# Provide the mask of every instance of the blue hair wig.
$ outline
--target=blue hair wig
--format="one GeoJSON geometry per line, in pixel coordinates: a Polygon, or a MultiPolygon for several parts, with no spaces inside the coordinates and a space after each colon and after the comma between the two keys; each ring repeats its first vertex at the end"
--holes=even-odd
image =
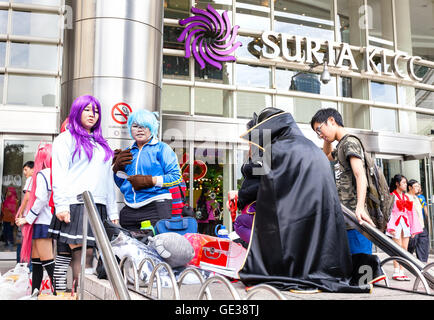
{"type": "Polygon", "coordinates": [[[147,110],[143,109],[142,109],[135,111],[129,115],[127,124],[130,135],[132,138],[131,130],[132,124],[136,124],[143,127],[147,127],[150,131],[152,137],[157,137],[158,135],[159,122],[157,118],[158,116],[158,112],[151,112],[147,110]]]}

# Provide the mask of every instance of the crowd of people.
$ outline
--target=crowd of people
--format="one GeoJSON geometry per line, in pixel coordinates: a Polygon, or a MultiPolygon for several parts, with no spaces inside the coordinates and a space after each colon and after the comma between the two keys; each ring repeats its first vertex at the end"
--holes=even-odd
{"type": "MultiPolygon", "coordinates": [[[[248,251],[244,265],[239,272],[240,280],[248,286],[265,282],[282,289],[305,290],[312,288],[333,292],[370,292],[372,284],[384,278],[378,259],[372,252],[372,243],[359,232],[345,223],[341,208],[341,203],[354,212],[359,221],[365,221],[375,226],[366,209],[366,195],[367,181],[364,168],[364,150],[359,140],[350,136],[344,127],[341,115],[334,109],[322,109],[312,118],[311,127],[324,142],[322,150],[304,136],[289,112],[274,108],[266,108],[248,122],[247,132],[241,137],[249,142],[249,156],[241,171],[245,180],[239,190],[229,192],[227,206],[236,199],[240,213],[234,222],[234,229],[248,251]],[[368,264],[375,269],[369,283],[361,284],[354,270],[361,264],[368,264]],[[330,161],[334,161],[334,178],[330,169],[330,161]],[[334,141],[338,141],[336,148],[331,147],[334,141]]],[[[76,196],[90,190],[102,220],[108,220],[130,231],[139,231],[143,221],[149,221],[153,227],[159,220],[181,213],[186,189],[175,152],[165,143],[158,140],[159,116],[146,110],[135,111],[129,116],[127,124],[133,143],[128,148],[112,150],[102,135],[101,124],[101,105],[94,96],[79,96],[72,104],[66,129],[54,139],[53,144],[40,144],[34,161],[24,164],[23,171],[27,179],[20,206],[15,188],[9,188],[2,204],[3,233],[7,243],[12,244],[11,226],[15,223],[19,229],[21,246],[17,251],[17,260],[29,263],[32,269],[32,292],[40,287],[45,269],[53,285],[54,293],[66,290],[66,273],[71,266],[75,287],[81,270],[81,250],[86,250],[86,273],[91,273],[96,242],[92,230],[88,229],[86,248],[82,248],[84,203],[76,196]],[[116,186],[123,195],[125,206],[118,212],[116,199],[116,186]]],[[[428,226],[430,222],[426,204],[419,182],[397,174],[391,181],[390,192],[396,198],[386,233],[401,247],[415,253],[421,261],[427,262],[429,250],[428,226]]],[[[407,281],[402,267],[395,262],[393,279],[407,281]]],[[[208,199],[202,197],[203,206],[209,206],[208,199]]]]}

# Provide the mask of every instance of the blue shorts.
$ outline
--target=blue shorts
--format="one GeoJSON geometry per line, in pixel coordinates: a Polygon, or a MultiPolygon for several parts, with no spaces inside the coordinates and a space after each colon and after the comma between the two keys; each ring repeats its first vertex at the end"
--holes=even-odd
{"type": "Polygon", "coordinates": [[[347,230],[347,233],[350,250],[350,253],[353,254],[363,253],[368,254],[372,254],[372,242],[355,229],[350,229],[352,230],[347,230]]]}
{"type": "Polygon", "coordinates": [[[49,238],[48,233],[48,231],[49,225],[41,224],[34,224],[33,229],[33,234],[32,239],[42,239],[49,238]]]}

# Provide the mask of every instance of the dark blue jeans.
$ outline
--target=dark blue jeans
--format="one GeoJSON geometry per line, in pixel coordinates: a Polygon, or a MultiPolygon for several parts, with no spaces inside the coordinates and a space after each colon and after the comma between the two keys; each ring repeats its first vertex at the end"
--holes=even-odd
{"type": "Polygon", "coordinates": [[[12,245],[14,241],[13,240],[13,228],[10,222],[7,222],[3,221],[3,231],[5,239],[7,246],[8,244],[12,245]]]}

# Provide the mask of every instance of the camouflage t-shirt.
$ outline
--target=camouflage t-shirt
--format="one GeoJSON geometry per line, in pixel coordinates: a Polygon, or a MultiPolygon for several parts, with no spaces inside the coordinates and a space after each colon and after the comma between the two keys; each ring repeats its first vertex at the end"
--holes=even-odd
{"type": "Polygon", "coordinates": [[[332,157],[336,162],[334,166],[335,179],[339,198],[342,204],[352,211],[356,211],[357,199],[357,194],[356,181],[351,168],[350,159],[353,156],[361,159],[364,166],[364,156],[363,149],[360,143],[356,138],[344,136],[338,144],[332,153],[332,157]]]}

